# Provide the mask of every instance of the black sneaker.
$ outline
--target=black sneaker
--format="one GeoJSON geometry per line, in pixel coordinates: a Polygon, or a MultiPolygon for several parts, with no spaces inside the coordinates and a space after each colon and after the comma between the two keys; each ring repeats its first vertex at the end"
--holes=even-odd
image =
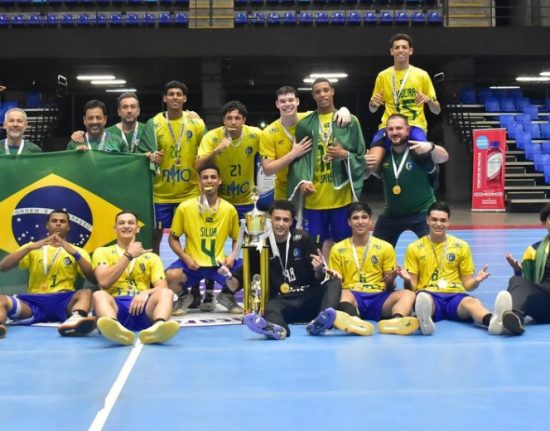
{"type": "Polygon", "coordinates": [[[200,285],[196,285],[191,287],[190,292],[193,297],[193,301],[188,308],[192,309],[198,309],[201,303],[201,298],[200,285]]]}
{"type": "Polygon", "coordinates": [[[203,301],[201,305],[200,306],[200,310],[204,312],[204,311],[208,312],[213,311],[216,309],[216,299],[213,291],[206,290],[203,301]]]}
{"type": "Polygon", "coordinates": [[[509,310],[504,312],[502,316],[502,321],[504,328],[508,330],[512,335],[520,335],[524,333],[525,329],[523,319],[518,313],[513,310],[509,310]]]}

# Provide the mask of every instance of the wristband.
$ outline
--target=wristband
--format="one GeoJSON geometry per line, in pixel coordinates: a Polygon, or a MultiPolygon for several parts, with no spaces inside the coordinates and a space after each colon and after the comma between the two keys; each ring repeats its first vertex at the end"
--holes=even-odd
{"type": "Polygon", "coordinates": [[[429,141],[427,142],[431,145],[431,149],[427,152],[429,153],[433,152],[435,148],[435,143],[433,142],[429,142],[429,141]]]}
{"type": "Polygon", "coordinates": [[[517,276],[522,276],[522,270],[518,270],[520,271],[514,271],[514,275],[517,276]]]}
{"type": "Polygon", "coordinates": [[[131,262],[134,259],[132,255],[127,251],[125,251],[123,255],[129,259],[131,262]]]}
{"type": "Polygon", "coordinates": [[[80,261],[82,257],[82,256],[77,250],[73,255],[73,256],[76,261],[80,261]]]}

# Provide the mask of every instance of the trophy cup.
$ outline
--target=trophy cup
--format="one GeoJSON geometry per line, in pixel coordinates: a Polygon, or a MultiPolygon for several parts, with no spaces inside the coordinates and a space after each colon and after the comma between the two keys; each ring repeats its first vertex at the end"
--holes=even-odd
{"type": "Polygon", "coordinates": [[[275,243],[271,226],[271,222],[267,217],[266,213],[257,209],[256,205],[259,198],[259,190],[255,185],[251,190],[254,207],[252,210],[245,214],[245,219],[240,220],[240,229],[235,252],[235,256],[238,256],[242,247],[243,253],[243,274],[244,310],[245,314],[253,312],[257,314],[263,314],[266,304],[269,299],[269,252],[268,248],[265,244],[265,239],[269,236],[272,249],[278,250],[275,243]]]}

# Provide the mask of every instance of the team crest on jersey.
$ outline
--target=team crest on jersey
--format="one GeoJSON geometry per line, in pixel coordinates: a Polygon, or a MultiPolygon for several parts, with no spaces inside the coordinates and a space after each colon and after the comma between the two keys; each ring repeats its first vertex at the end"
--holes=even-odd
{"type": "Polygon", "coordinates": [[[189,130],[186,133],[187,139],[191,139],[193,136],[193,132],[189,130]]]}
{"type": "Polygon", "coordinates": [[[297,258],[301,256],[301,252],[299,248],[294,248],[293,251],[293,255],[296,259],[297,258]]]}
{"type": "Polygon", "coordinates": [[[249,139],[257,139],[258,135],[256,134],[251,134],[246,137],[249,139]]]}
{"type": "Polygon", "coordinates": [[[381,245],[377,244],[373,244],[373,248],[377,250],[381,250],[381,245]]]}
{"type": "Polygon", "coordinates": [[[294,240],[292,241],[297,241],[302,239],[302,234],[298,234],[294,235],[292,239],[294,240]]]}
{"type": "Polygon", "coordinates": [[[213,218],[211,217],[206,217],[205,221],[208,223],[212,223],[213,222],[213,218]]]}
{"type": "Polygon", "coordinates": [[[376,266],[378,264],[378,260],[376,256],[373,255],[371,258],[371,261],[374,266],[376,266]]]}
{"type": "Polygon", "coordinates": [[[140,263],[139,266],[139,267],[141,271],[141,272],[145,272],[146,271],[146,267],[145,267],[144,263],[140,263]]]}
{"type": "Polygon", "coordinates": [[[385,162],[387,163],[383,163],[382,166],[382,168],[387,169],[389,167],[389,163],[385,162]]]}
{"type": "Polygon", "coordinates": [[[410,171],[413,169],[413,163],[412,161],[408,161],[406,164],[406,168],[409,172],[410,171]]]}
{"type": "Polygon", "coordinates": [[[219,143],[219,139],[216,137],[215,137],[212,139],[213,143],[217,143],[215,144],[219,143]]]}
{"type": "Polygon", "coordinates": [[[447,257],[448,261],[451,262],[455,261],[456,257],[454,253],[449,253],[447,257]]]}
{"type": "Polygon", "coordinates": [[[66,266],[70,266],[72,265],[72,261],[71,260],[69,257],[65,257],[63,261],[64,265],[66,266]]]}
{"type": "Polygon", "coordinates": [[[249,156],[253,153],[253,148],[250,146],[245,149],[245,153],[248,157],[249,156]]]}

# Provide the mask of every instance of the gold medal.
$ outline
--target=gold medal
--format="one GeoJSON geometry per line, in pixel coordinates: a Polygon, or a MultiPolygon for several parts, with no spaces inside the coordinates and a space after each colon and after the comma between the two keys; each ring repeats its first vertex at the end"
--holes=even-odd
{"type": "Polygon", "coordinates": [[[439,289],[444,289],[448,287],[448,282],[445,280],[442,279],[438,281],[437,285],[439,289]]]}
{"type": "Polygon", "coordinates": [[[177,157],[175,160],[175,166],[180,167],[182,165],[182,161],[180,157],[177,157]]]}
{"type": "Polygon", "coordinates": [[[401,187],[399,185],[395,185],[392,190],[393,192],[393,194],[398,195],[401,193],[401,187]]]}
{"type": "Polygon", "coordinates": [[[47,292],[48,288],[47,289],[47,284],[43,283],[45,284],[40,285],[40,292],[47,292]]]}
{"type": "Polygon", "coordinates": [[[280,289],[281,293],[285,294],[289,292],[290,290],[290,285],[287,283],[283,283],[282,285],[281,283],[280,289]]]}
{"type": "Polygon", "coordinates": [[[331,162],[332,161],[332,157],[330,155],[326,154],[323,157],[323,162],[327,164],[331,162]]]}

